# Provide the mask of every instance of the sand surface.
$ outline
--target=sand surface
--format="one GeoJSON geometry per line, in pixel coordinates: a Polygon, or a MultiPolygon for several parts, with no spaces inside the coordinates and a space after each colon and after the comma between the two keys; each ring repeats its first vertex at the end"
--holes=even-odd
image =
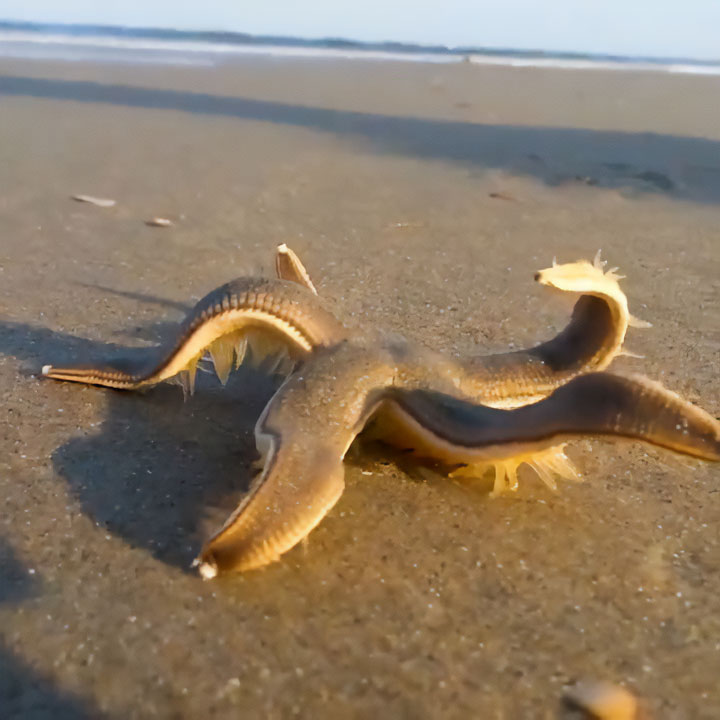
{"type": "Polygon", "coordinates": [[[238,373],[224,391],[208,376],[187,404],[176,386],[134,395],[37,379],[42,364],[101,354],[106,343],[145,345],[168,335],[191,302],[233,276],[270,271],[273,247],[285,241],[301,254],[322,294],[333,299],[339,315],[352,315],[450,352],[487,352],[536,343],[564,326],[571,304],[547,295],[531,281],[536,269],[602,252],[624,272],[631,310],[654,327],[629,332],[628,347],[646,359],[621,359],[616,367],[645,373],[720,415],[720,82],[717,78],[264,58],[204,69],[0,60],[0,613],[0,715],[4,718],[469,718],[557,718],[563,687],[588,676],[624,684],[642,697],[656,718],[689,719],[720,717],[720,469],[635,444],[582,440],[568,449],[587,479],[553,494],[528,472],[516,497],[489,499],[487,482],[461,484],[428,471],[406,473],[376,450],[352,452],[346,466],[347,492],[306,544],[262,571],[204,582],[188,567],[203,540],[233,507],[248,485],[254,453],[252,426],[274,388],[251,369],[238,373]],[[114,198],[118,205],[105,209],[71,201],[76,192],[114,198]],[[155,215],[173,220],[171,229],[144,226],[155,215]]]}

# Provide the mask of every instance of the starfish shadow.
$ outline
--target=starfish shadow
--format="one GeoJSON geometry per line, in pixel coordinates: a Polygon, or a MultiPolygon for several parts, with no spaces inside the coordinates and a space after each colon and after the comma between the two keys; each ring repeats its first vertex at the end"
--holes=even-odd
{"type": "MultiPolygon", "coordinates": [[[[250,466],[256,455],[253,431],[258,416],[276,389],[275,381],[256,368],[242,366],[223,389],[214,376],[199,374],[195,395],[184,402],[180,388],[165,384],[143,393],[115,391],[104,388],[86,388],[86,399],[106,404],[105,417],[96,432],[71,439],[54,451],[51,458],[56,473],[65,480],[87,514],[104,529],[123,538],[129,545],[143,548],[162,561],[187,569],[210,529],[219,526],[248,487],[254,473],[250,466]]],[[[0,352],[18,357],[25,372],[37,372],[42,362],[90,361],[122,352],[118,346],[94,342],[22,323],[0,323],[0,352]]],[[[48,382],[48,392],[64,392],[63,386],[48,382]]]]}
{"type": "Polygon", "coordinates": [[[2,717],[6,720],[83,720],[99,719],[106,716],[83,699],[56,688],[50,679],[40,674],[17,657],[0,643],[0,705],[3,711],[2,717]]]}
{"type": "MultiPolygon", "coordinates": [[[[15,718],[26,720],[83,720],[105,716],[84,699],[55,687],[53,681],[30,666],[18,656],[4,641],[0,640],[0,714],[4,720],[15,718]]],[[[0,604],[16,604],[37,594],[40,582],[17,558],[11,546],[4,538],[0,537],[0,604]]]]}

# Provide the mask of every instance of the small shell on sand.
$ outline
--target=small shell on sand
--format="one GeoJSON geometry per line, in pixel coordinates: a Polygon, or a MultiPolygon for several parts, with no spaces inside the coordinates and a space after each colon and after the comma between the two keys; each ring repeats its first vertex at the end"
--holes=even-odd
{"type": "Polygon", "coordinates": [[[145,221],[145,224],[152,227],[169,227],[173,225],[172,221],[166,218],[158,217],[154,217],[145,221]]]}
{"type": "Polygon", "coordinates": [[[584,713],[583,717],[589,720],[639,720],[637,699],[626,689],[608,682],[592,680],[583,680],[567,690],[563,699],[566,706],[584,713]]]}
{"type": "Polygon", "coordinates": [[[72,199],[76,201],[88,203],[100,207],[115,207],[116,201],[112,199],[95,197],[95,196],[80,194],[72,195],[72,199]]]}

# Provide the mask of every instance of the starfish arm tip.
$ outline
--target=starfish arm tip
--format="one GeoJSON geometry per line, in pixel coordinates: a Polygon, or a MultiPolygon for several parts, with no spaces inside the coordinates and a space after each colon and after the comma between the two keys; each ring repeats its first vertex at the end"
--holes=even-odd
{"type": "Polygon", "coordinates": [[[193,563],[193,567],[197,567],[200,574],[203,580],[210,580],[215,578],[218,574],[218,570],[215,564],[207,561],[201,561],[198,557],[193,563]]]}

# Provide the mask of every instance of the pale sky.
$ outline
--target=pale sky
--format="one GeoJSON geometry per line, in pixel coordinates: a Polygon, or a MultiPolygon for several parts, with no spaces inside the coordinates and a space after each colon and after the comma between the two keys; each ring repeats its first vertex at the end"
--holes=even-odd
{"type": "Polygon", "coordinates": [[[187,29],[221,30],[309,38],[336,37],[368,41],[398,41],[445,45],[568,51],[630,55],[688,57],[698,59],[720,59],[720,0],[352,0],[189,0],[1,0],[0,19],[58,23],[80,23],[187,29]]]}

